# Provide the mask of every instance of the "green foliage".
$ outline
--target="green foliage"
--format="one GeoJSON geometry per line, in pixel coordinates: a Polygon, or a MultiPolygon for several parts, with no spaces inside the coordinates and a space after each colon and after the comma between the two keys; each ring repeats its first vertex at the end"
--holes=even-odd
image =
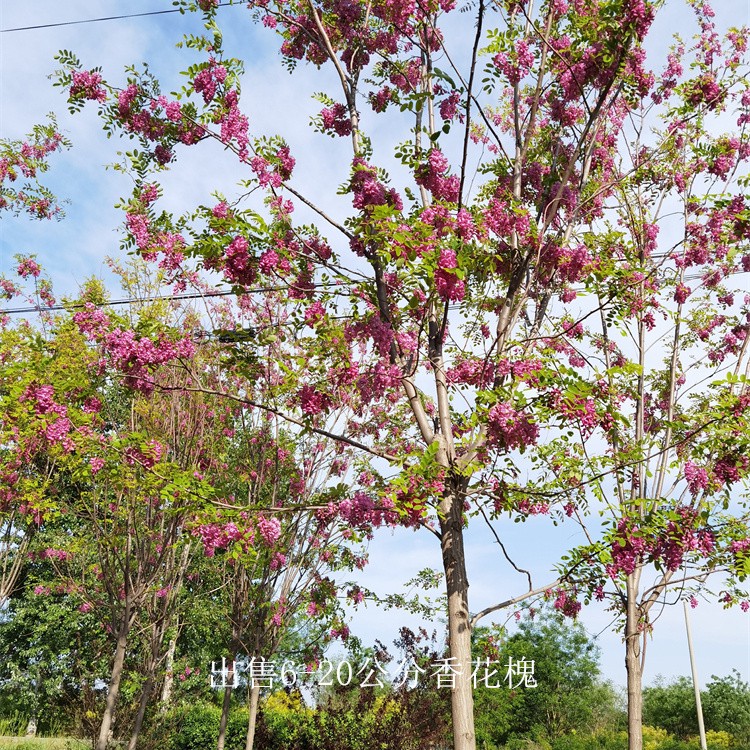
{"type": "Polygon", "coordinates": [[[643,714],[644,722],[653,726],[661,727],[671,734],[683,739],[697,733],[698,729],[694,692],[691,680],[686,677],[680,677],[668,684],[660,680],[653,686],[644,689],[644,705],[643,714]]]}
{"type": "Polygon", "coordinates": [[[750,747],[750,685],[741,679],[739,673],[735,670],[732,675],[723,677],[712,676],[702,697],[705,723],[707,728],[716,732],[728,732],[732,737],[736,747],[750,747]]]}
{"type": "MultiPolygon", "coordinates": [[[[91,708],[96,698],[91,688],[97,676],[105,672],[109,653],[105,634],[92,614],[81,613],[68,599],[33,594],[32,586],[26,582],[17,596],[11,599],[0,626],[0,712],[5,718],[17,716],[15,730],[7,733],[23,732],[30,716],[35,714],[39,733],[47,734],[62,732],[86,732],[86,710],[91,708]]],[[[37,563],[26,574],[39,573],[44,564],[37,563]]]]}
{"type": "Polygon", "coordinates": [[[339,686],[314,710],[305,706],[299,695],[278,692],[271,695],[263,702],[257,737],[260,746],[267,750],[365,750],[373,749],[392,750],[418,750],[424,746],[424,736],[418,717],[412,716],[406,695],[383,690],[357,687],[343,688],[339,686]]]}
{"type": "MultiPolygon", "coordinates": [[[[713,745],[717,747],[746,748],[750,740],[750,686],[741,679],[736,670],[732,675],[723,677],[714,676],[701,693],[701,698],[707,734],[711,733],[713,745]]],[[[691,680],[686,677],[679,677],[668,684],[660,681],[644,690],[644,721],[652,726],[659,727],[680,740],[694,740],[699,734],[694,692],[691,680]]]]}
{"type": "MultiPolygon", "coordinates": [[[[152,724],[141,740],[143,747],[156,748],[163,750],[204,750],[215,747],[218,735],[221,712],[220,706],[204,701],[199,701],[189,704],[182,704],[161,715],[154,717],[152,724]]],[[[247,709],[235,708],[230,712],[225,743],[226,750],[240,750],[244,749],[248,720],[247,709]]]]}
{"type": "Polygon", "coordinates": [[[510,686],[507,682],[497,689],[480,685],[475,691],[477,736],[479,747],[484,742],[498,746],[514,739],[531,739],[540,743],[580,731],[586,735],[614,727],[617,716],[616,697],[613,689],[599,680],[598,648],[579,623],[567,621],[557,613],[543,612],[535,617],[522,620],[517,631],[509,637],[483,629],[478,632],[474,648],[476,657],[485,658],[487,654],[498,663],[495,681],[502,681],[506,674],[509,659],[534,661],[536,687],[510,686]]]}
{"type": "Polygon", "coordinates": [[[218,733],[221,711],[219,707],[211,704],[198,703],[184,709],[178,717],[178,728],[171,741],[170,745],[173,750],[203,750],[215,743],[218,733]]]}

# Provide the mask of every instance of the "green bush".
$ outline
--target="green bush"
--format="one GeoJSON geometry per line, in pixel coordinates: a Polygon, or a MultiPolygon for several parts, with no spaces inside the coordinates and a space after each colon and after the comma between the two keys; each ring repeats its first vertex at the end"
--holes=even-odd
{"type": "MultiPolygon", "coordinates": [[[[208,750],[216,746],[221,716],[221,707],[207,702],[198,702],[188,705],[178,706],[152,720],[142,739],[142,747],[162,750],[208,750]]],[[[230,712],[226,733],[225,750],[243,750],[245,746],[248,720],[247,708],[233,708],[230,712]]]]}
{"type": "Polygon", "coordinates": [[[215,745],[218,734],[221,712],[220,707],[207,703],[198,703],[177,709],[175,733],[171,737],[171,750],[206,750],[215,745]]]}
{"type": "MultiPolygon", "coordinates": [[[[246,741],[249,716],[247,708],[237,708],[230,711],[227,729],[225,745],[226,750],[244,750],[246,741]]],[[[217,725],[217,735],[218,733],[218,723],[217,725]]]]}

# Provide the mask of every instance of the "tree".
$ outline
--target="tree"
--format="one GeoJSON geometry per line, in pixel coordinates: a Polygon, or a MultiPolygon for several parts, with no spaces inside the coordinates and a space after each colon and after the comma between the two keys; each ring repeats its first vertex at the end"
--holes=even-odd
{"type": "Polygon", "coordinates": [[[560,613],[550,609],[534,613],[520,620],[518,629],[510,635],[484,628],[475,630],[474,658],[497,663],[497,673],[489,683],[502,683],[501,688],[479,686],[475,692],[478,740],[500,746],[513,737],[533,736],[541,731],[543,737],[552,740],[570,733],[587,734],[612,727],[616,714],[615,697],[612,688],[601,681],[598,648],[580,624],[567,621],[560,613]],[[511,674],[510,683],[506,674],[511,663],[534,662],[535,687],[524,687],[511,674]]]}
{"type": "MultiPolygon", "coordinates": [[[[25,468],[33,485],[22,485],[18,476],[8,485],[20,502],[29,503],[30,487],[36,488],[37,551],[47,575],[35,578],[37,595],[64,596],[74,608],[97,612],[115,645],[97,743],[107,744],[120,692],[134,654],[141,663],[130,677],[137,695],[129,746],[135,747],[185,602],[184,581],[201,569],[192,564],[199,540],[217,572],[210,576],[230,604],[226,617],[231,626],[230,658],[244,651],[250,659],[271,658],[302,609],[324,629],[322,640],[347,636],[329,572],[363,566],[365,558],[357,552],[357,542],[370,528],[369,517],[354,518],[354,507],[344,529],[338,509],[330,503],[342,491],[329,481],[346,470],[346,452],[319,439],[293,441],[264,416],[253,416],[207,392],[229,379],[240,389],[245,381],[229,366],[236,339],[223,333],[220,341],[198,343],[196,314],[156,299],[162,274],[151,278],[142,263],[114,267],[134,300],[129,314],[120,315],[107,305],[99,283],[88,282],[80,301],[71,302],[71,313],[47,317],[44,335],[28,324],[6,331],[8,340],[28,343],[27,349],[17,348],[4,372],[9,406],[3,427],[13,439],[6,442],[7,459],[20,465],[18,454],[31,445],[47,467],[41,478],[33,465],[25,468]],[[164,366],[177,357],[193,359],[189,368],[164,366]],[[115,364],[111,371],[104,366],[109,357],[115,364]]],[[[248,742],[251,748],[258,690],[252,686],[248,742]]],[[[215,307],[207,312],[226,321],[228,312],[215,307]]],[[[253,373],[255,388],[263,377],[262,364],[253,373]]],[[[207,582],[190,591],[206,598],[207,582]]],[[[229,714],[223,711],[222,734],[229,714]]]]}
{"type": "Polygon", "coordinates": [[[696,735],[698,731],[698,725],[695,701],[695,692],[690,678],[680,677],[668,684],[658,679],[655,685],[644,689],[644,722],[651,726],[660,727],[666,730],[671,734],[681,739],[696,735]]]}
{"type": "MultiPolygon", "coordinates": [[[[731,675],[720,677],[714,675],[700,694],[706,728],[717,732],[724,731],[732,735],[734,743],[739,747],[746,745],[750,726],[750,689],[736,671],[731,675]]],[[[650,725],[663,728],[678,738],[684,739],[699,734],[694,692],[691,680],[686,677],[680,677],[668,683],[658,680],[656,684],[644,689],[644,720],[650,725]]]]}
{"type": "Polygon", "coordinates": [[[735,669],[732,675],[721,677],[714,675],[707,685],[706,690],[702,698],[707,727],[715,731],[727,731],[732,735],[738,746],[746,744],[750,741],[750,685],[741,679],[740,675],[735,669]]]}
{"type": "Polygon", "coordinates": [[[23,213],[29,214],[32,218],[45,219],[62,216],[62,210],[55,197],[47,188],[38,181],[38,175],[49,169],[48,157],[55,152],[71,145],[58,131],[55,119],[50,116],[49,123],[36,125],[25,140],[0,139],[0,211],[7,211],[16,215],[23,213]],[[27,181],[19,188],[10,185],[20,177],[27,181]]]}
{"type": "MultiPolygon", "coordinates": [[[[726,55],[717,50],[708,5],[693,3],[702,31],[694,66],[685,72],[674,58],[658,79],[645,70],[643,42],[659,4],[641,0],[550,0],[535,7],[521,0],[471,6],[476,31],[471,50],[451,48],[453,2],[406,3],[258,2],[250,11],[281,36],[284,61],[291,69],[301,60],[333,70],[339,90],[324,95],[317,130],[349,141],[336,166],[352,208],[346,217],[334,216],[294,185],[295,159],[283,138],[252,137],[240,99],[241,61],[223,57],[215,0],[183,4],[204,14],[207,34],[187,40],[199,57],[180,92],[166,96],[150,73],[131,69],[121,87],[106,83],[98,70],[86,71],[72,53],[61,53],[59,84],[67,89],[72,110],[95,99],[106,127],[141,141],[129,158],[138,185],[125,206],[129,247],[175,272],[195,268],[219,273],[243,301],[281,293],[288,315],[276,332],[255,338],[245,354],[248,369],[266,357],[277,370],[277,387],[226,395],[361,451],[373,464],[352,482],[351,499],[365,513],[395,514],[403,524],[429,529],[440,542],[447,589],[450,654],[462,675],[452,692],[455,749],[475,748],[470,676],[471,634],[464,542],[466,516],[540,513],[557,499],[570,517],[586,509],[585,487],[600,501],[604,490],[595,468],[615,480],[620,500],[613,504],[612,554],[628,549],[633,524],[658,517],[663,552],[687,553],[688,541],[673,529],[685,521],[706,552],[707,528],[700,500],[659,513],[668,474],[679,469],[667,456],[678,448],[722,467],[718,484],[733,483],[746,469],[712,425],[740,424],[747,406],[742,378],[694,411],[720,411],[713,420],[674,426],[679,347],[653,394],[667,397],[648,404],[644,360],[656,302],[685,297],[684,269],[705,266],[709,293],[719,300],[718,277],[739,270],[748,227],[744,199],[711,197],[709,175],[728,179],[747,157],[746,137],[710,138],[706,116],[736,106],[743,129],[748,108],[743,62],[745,32],[730,32],[726,55]],[[158,190],[148,181],[175,158],[179,144],[192,145],[213,138],[238,157],[248,176],[240,196],[173,217],[155,212],[158,190]],[[686,221],[685,256],[656,263],[653,191],[681,195],[689,214],[698,195],[700,221],[686,221]],[[392,163],[371,133],[378,119],[392,119],[403,136],[395,153],[401,190],[390,186],[383,165],[392,163]],[[664,410],[656,493],[646,493],[652,410],[664,410]],[[547,447],[533,460],[541,478],[519,483],[518,454],[540,443],[543,428],[547,447]],[[635,356],[623,365],[611,345],[610,326],[635,331],[635,356]],[[692,258],[718,221],[718,234],[733,251],[692,258]],[[648,120],[663,111],[671,123],[651,146],[643,141],[648,120]],[[268,355],[279,339],[293,339],[306,350],[293,358],[268,355]],[[582,334],[599,354],[591,377],[576,372],[593,361],[578,349],[582,334]],[[343,430],[332,423],[332,407],[343,402],[354,414],[343,430]],[[543,474],[549,468],[573,490],[551,489],[543,474]],[[582,322],[601,314],[604,331],[582,333],[582,322]],[[594,430],[609,443],[587,462],[594,430]],[[570,442],[557,440],[571,421],[580,429],[570,442]],[[669,269],[672,279],[660,285],[652,275],[669,269]],[[674,168],[659,182],[665,153],[674,168]],[[307,213],[299,223],[292,218],[295,207],[307,213]],[[620,209],[623,231],[611,225],[620,209]],[[617,407],[624,394],[630,399],[628,409],[617,407]],[[727,448],[709,459],[703,452],[727,448]]],[[[640,564],[620,566],[628,657],[631,749],[641,748],[639,639],[644,633],[643,602],[639,602],[640,564]]],[[[727,315],[706,333],[726,336],[716,351],[744,356],[744,328],[727,315]]],[[[741,524],[728,532],[726,550],[743,566],[745,533],[741,524]]],[[[558,607],[573,615],[579,606],[568,590],[557,595],[558,607]]],[[[568,576],[602,555],[599,546],[580,555],[568,576]]],[[[696,497],[711,483],[691,468],[696,497]]],[[[646,594],[658,601],[665,589],[659,583],[646,594]]]]}
{"type": "MultiPolygon", "coordinates": [[[[242,413],[237,421],[237,438],[229,453],[224,479],[217,483],[217,491],[230,499],[219,505],[214,519],[204,515],[203,522],[193,532],[203,540],[205,554],[220,559],[222,587],[227,593],[227,618],[231,631],[222,650],[234,664],[241,657],[250,671],[247,676],[249,719],[245,750],[252,750],[260,691],[268,679],[261,673],[253,674],[254,665],[271,662],[302,616],[308,621],[307,637],[315,636],[296,657],[298,663],[310,664],[320,658],[326,644],[334,638],[349,639],[331,574],[363,567],[366,559],[364,550],[357,550],[358,535],[366,531],[354,518],[343,529],[329,502],[339,491],[328,482],[341,471],[342,452],[318,438],[293,440],[282,432],[277,421],[262,415],[255,424],[251,414],[242,413]],[[261,544],[248,537],[248,513],[259,512],[254,529],[263,539],[261,544]]],[[[225,687],[218,743],[219,750],[223,747],[233,685],[225,687]]]]}
{"type": "Polygon", "coordinates": [[[553,473],[537,495],[538,502],[565,495],[581,506],[591,496],[606,521],[593,523],[575,512],[589,541],[574,552],[564,569],[573,572],[557,602],[574,610],[576,585],[589,597],[607,601],[619,617],[626,644],[630,748],[640,748],[641,684],[646,639],[662,607],[683,597],[697,607],[697,593],[709,593],[709,573],[719,578],[719,601],[749,607],[742,583],[747,575],[748,520],[746,447],[748,392],[748,305],[744,275],[750,268],[743,173],[750,151],[747,130],[748,87],[741,59],[747,44],[747,30],[731,30],[720,36],[705,6],[694,4],[700,31],[689,50],[679,41],[672,50],[665,72],[655,82],[649,102],[630,114],[634,132],[627,154],[622,155],[616,205],[601,220],[597,242],[618,248],[619,260],[613,264],[599,256],[599,270],[587,282],[587,291],[603,303],[591,312],[596,321],[577,324],[575,367],[562,369],[558,413],[567,414],[569,431],[544,448],[553,473]],[[683,64],[690,66],[692,78],[677,85],[683,64]],[[657,113],[662,125],[646,131],[657,113]],[[657,155],[667,158],[657,169],[657,155]],[[563,477],[569,488],[558,487],[563,477]]]}

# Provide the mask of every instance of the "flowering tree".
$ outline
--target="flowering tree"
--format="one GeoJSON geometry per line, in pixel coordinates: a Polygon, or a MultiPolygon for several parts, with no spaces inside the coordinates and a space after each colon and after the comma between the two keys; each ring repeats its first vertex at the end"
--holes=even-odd
{"type": "Polygon", "coordinates": [[[0,139],[0,211],[5,210],[15,214],[27,213],[34,218],[45,218],[60,217],[63,213],[54,195],[37,180],[38,175],[49,168],[48,157],[53,153],[69,146],[69,142],[58,132],[55,120],[51,118],[49,123],[35,126],[25,140],[14,140],[0,139]],[[13,185],[20,177],[26,180],[20,188],[13,185]]]}
{"type": "MultiPolygon", "coordinates": [[[[58,596],[84,613],[95,612],[115,644],[98,746],[107,746],[120,689],[132,653],[144,658],[135,676],[141,689],[128,746],[135,747],[168,650],[166,639],[185,603],[184,582],[197,574],[192,562],[199,545],[220,576],[230,604],[231,658],[243,652],[256,659],[273,656],[282,638],[302,609],[325,628],[325,639],[348,636],[329,571],[364,566],[365,557],[355,552],[357,541],[371,530],[371,515],[344,512],[332,501],[342,492],[329,481],[346,471],[346,450],[317,438],[289,438],[267,414],[253,413],[221,396],[220,388],[247,389],[246,381],[230,363],[236,344],[227,333],[205,342],[197,315],[156,298],[163,272],[151,276],[141,262],[127,267],[111,264],[134,299],[130,311],[123,316],[107,305],[100,283],[90,281],[67,315],[46,316],[45,337],[27,323],[3,331],[7,340],[3,374],[9,403],[3,426],[8,436],[3,457],[11,468],[26,468],[7,477],[7,498],[17,512],[33,515],[39,548],[31,554],[49,566],[54,574],[36,582],[36,595],[58,596]]],[[[229,327],[232,313],[228,306],[214,305],[206,313],[217,324],[229,327]]],[[[32,259],[23,259],[20,266],[39,286],[41,269],[32,259]]],[[[246,308],[244,314],[258,332],[270,317],[246,308]]],[[[208,582],[191,583],[190,596],[205,597],[208,582]]],[[[256,391],[265,375],[262,362],[252,373],[256,391]]],[[[14,564],[20,572],[27,549],[15,549],[14,564]]],[[[251,717],[257,709],[258,689],[252,690],[251,717]]],[[[252,746],[254,723],[251,718],[247,745],[252,746]]]]}
{"type": "MultiPolygon", "coordinates": [[[[216,447],[216,440],[206,433],[220,430],[218,420],[207,421],[206,398],[183,393],[180,405],[163,398],[158,403],[145,401],[137,388],[125,391],[109,383],[102,355],[123,358],[128,347],[139,347],[154,364],[154,342],[145,336],[136,341],[123,333],[123,320],[96,307],[97,286],[91,285],[79,312],[49,320],[50,329],[46,341],[28,324],[15,330],[15,337],[27,343],[7,369],[15,378],[8,390],[16,405],[6,412],[4,425],[12,439],[4,443],[4,459],[28,466],[7,479],[6,490],[19,512],[33,513],[36,525],[43,528],[62,514],[70,521],[58,545],[36,552],[50,561],[58,573],[55,581],[37,587],[38,592],[79,596],[82,611],[97,610],[116,645],[98,746],[105,747],[118,694],[132,627],[147,611],[151,616],[153,658],[147,668],[143,706],[153,682],[157,646],[162,640],[187,562],[189,549],[183,542],[184,525],[200,505],[195,498],[211,495],[198,471],[206,442],[216,447]],[[192,443],[181,433],[188,428],[192,443]],[[90,344],[99,337],[100,349],[90,344]]],[[[147,389],[142,370],[129,369],[134,384],[147,389]]],[[[182,345],[184,357],[190,347],[163,338],[159,343],[162,349],[182,345]]],[[[147,325],[149,311],[145,310],[138,323],[147,325]]]]}
{"type": "MultiPolygon", "coordinates": [[[[259,362],[269,363],[276,376],[227,395],[359,451],[370,462],[349,473],[351,490],[339,505],[362,514],[430,530],[440,542],[447,589],[450,654],[458,675],[451,693],[455,749],[474,749],[471,683],[470,621],[463,531],[469,515],[550,510],[533,492],[549,490],[542,473],[551,464],[559,478],[588,487],[573,467],[595,429],[611,442],[601,450],[604,472],[632,484],[615,508],[621,538],[645,504],[649,451],[645,362],[646,336],[665,293],[684,297],[684,273],[694,264],[725,277],[724,266],[738,263],[736,249],[682,261],[670,238],[659,261],[652,189],[680,195],[690,216],[684,250],[716,231],[732,249],[747,238],[745,204],[711,195],[710,174],[723,181],[747,155],[745,138],[709,138],[706,115],[736,105],[743,129],[750,100],[743,75],[744,32],[732,32],[728,52],[717,52],[707,5],[691,1],[704,31],[693,66],[684,71],[675,55],[658,78],[646,68],[643,44],[658,5],[647,0],[549,0],[536,6],[522,0],[472,5],[475,34],[468,48],[451,2],[251,2],[256,18],[280,35],[283,60],[292,69],[301,61],[332,71],[335,82],[314,125],[321,135],[338,138],[340,192],[352,202],[346,216],[334,216],[295,183],[295,156],[285,139],[251,134],[252,112],[240,102],[241,61],[223,56],[215,1],[201,0],[207,34],[187,40],[202,58],[188,70],[184,89],[166,96],[151,75],[132,70],[120,88],[105,82],[99,70],[86,71],[71,53],[62,53],[60,78],[74,110],[94,99],[107,128],[139,140],[144,149],[130,154],[138,185],[125,209],[129,246],[174,275],[180,289],[195,279],[196,268],[219,275],[236,291],[239,306],[281,298],[284,315],[249,344],[240,364],[250,374],[259,362]],[[211,139],[221,143],[247,170],[242,196],[193,209],[178,219],[156,211],[159,191],[145,177],[176,159],[177,149],[211,139]],[[629,368],[610,351],[610,326],[635,330],[635,359],[629,368]],[[380,148],[374,127],[382,119],[404,134],[394,156],[380,148]],[[629,412],[614,410],[634,379],[635,435],[627,440],[621,423],[629,412]],[[518,458],[533,445],[538,478],[518,488],[518,458]],[[650,143],[645,127],[664,112],[670,125],[650,143]],[[293,337],[305,353],[286,357],[278,346],[293,337]],[[343,403],[353,416],[337,427],[332,414],[343,403]],[[582,425],[575,440],[559,441],[568,423],[582,425]],[[579,344],[582,336],[600,354],[596,366],[579,344]],[[604,321],[596,335],[582,324],[593,317],[604,321]],[[685,169],[662,170],[665,154],[685,169]],[[390,185],[386,165],[395,166],[398,187],[390,185]],[[724,212],[715,230],[709,228],[714,209],[724,212]],[[621,228],[613,217],[625,205],[621,228]]],[[[668,473],[680,471],[667,450],[685,444],[693,451],[712,434],[706,422],[679,433],[673,407],[665,406],[661,483],[651,502],[661,498],[668,473]]],[[[680,371],[680,343],[658,393],[673,405],[680,371]]],[[[561,518],[583,512],[581,496],[560,491],[561,518]]],[[[687,503],[686,517],[697,519],[693,539],[703,531],[701,509],[687,503]]],[[[574,614],[578,605],[562,592],[557,607],[574,614]]],[[[732,330],[730,348],[744,349],[742,335],[732,330]]],[[[618,569],[635,586],[634,570],[618,569]]],[[[729,325],[728,315],[707,333],[729,325]]]]}
{"type": "Polygon", "coordinates": [[[750,608],[742,583],[750,572],[750,529],[746,495],[750,464],[747,458],[750,306],[746,274],[750,271],[748,208],[744,194],[749,154],[750,93],[743,58],[749,34],[745,28],[719,35],[708,6],[695,5],[699,30],[690,49],[680,40],[672,49],[666,68],[654,81],[650,102],[631,114],[635,130],[618,169],[624,175],[615,190],[616,204],[600,223],[595,247],[607,244],[617,252],[610,260],[600,254],[599,267],[587,281],[587,292],[601,303],[589,320],[577,322],[571,332],[577,361],[572,368],[560,368],[561,389],[552,410],[565,416],[569,428],[540,450],[551,473],[536,486],[505,487],[509,509],[531,496],[541,505],[564,496],[579,509],[590,499],[606,519],[598,529],[575,510],[588,541],[575,550],[564,568],[568,585],[556,593],[558,606],[577,611],[576,590],[601,601],[606,599],[620,620],[626,648],[630,750],[641,747],[642,674],[646,640],[663,606],[684,597],[697,607],[699,591],[708,594],[709,573],[718,578],[720,602],[750,608]],[[694,76],[682,84],[676,83],[688,65],[694,76]],[[646,132],[658,113],[661,126],[646,132]]]}
{"type": "MultiPolygon", "coordinates": [[[[288,437],[265,415],[256,413],[258,424],[253,425],[253,414],[242,412],[237,421],[236,441],[230,453],[224,480],[217,485],[217,491],[227,499],[217,505],[214,517],[205,516],[192,532],[202,540],[204,552],[220,573],[230,631],[226,652],[231,662],[243,656],[248,666],[249,719],[246,749],[253,749],[260,686],[268,681],[261,664],[269,664],[290,631],[301,619],[307,623],[308,636],[317,635],[298,659],[308,665],[320,659],[324,645],[334,638],[348,639],[349,631],[342,619],[341,605],[331,573],[363,567],[366,559],[356,543],[371,525],[363,519],[344,522],[331,500],[334,493],[327,480],[338,472],[344,458],[338,447],[315,438],[288,437]]],[[[223,747],[232,690],[231,684],[225,689],[218,747],[223,747]]],[[[357,590],[351,589],[351,597],[357,601],[357,590]]]]}
{"type": "MultiPolygon", "coordinates": [[[[27,213],[33,218],[51,218],[62,213],[52,193],[36,180],[38,174],[48,170],[48,155],[70,145],[58,131],[53,117],[47,125],[37,125],[25,141],[0,139],[0,211],[7,211],[13,214],[27,213]],[[20,177],[27,180],[20,189],[12,185],[20,177]]],[[[0,607],[13,591],[22,567],[25,552],[34,529],[25,508],[14,504],[14,494],[10,488],[24,462],[18,455],[4,450],[2,459],[3,477],[9,484],[0,494],[0,607]]],[[[26,342],[14,334],[8,334],[3,330],[3,365],[8,364],[13,349],[25,347],[26,342]]],[[[39,277],[41,269],[32,258],[19,258],[18,273],[22,278],[39,277]]],[[[0,299],[12,299],[20,290],[17,284],[0,276],[0,299]]],[[[37,304],[49,303],[51,296],[48,283],[41,278],[36,288],[37,304]]],[[[28,446],[27,458],[34,454],[34,447],[28,446]]],[[[9,373],[9,369],[3,368],[3,380],[9,373]]],[[[2,392],[4,400],[8,397],[5,387],[2,392]]],[[[46,473],[40,469],[42,477],[46,473]]]]}

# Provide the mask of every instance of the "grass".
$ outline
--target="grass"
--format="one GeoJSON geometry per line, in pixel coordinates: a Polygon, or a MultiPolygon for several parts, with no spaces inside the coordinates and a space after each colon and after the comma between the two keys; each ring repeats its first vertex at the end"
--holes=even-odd
{"type": "Polygon", "coordinates": [[[63,737],[18,737],[0,736],[0,750],[89,750],[91,744],[83,740],[63,737]]]}

